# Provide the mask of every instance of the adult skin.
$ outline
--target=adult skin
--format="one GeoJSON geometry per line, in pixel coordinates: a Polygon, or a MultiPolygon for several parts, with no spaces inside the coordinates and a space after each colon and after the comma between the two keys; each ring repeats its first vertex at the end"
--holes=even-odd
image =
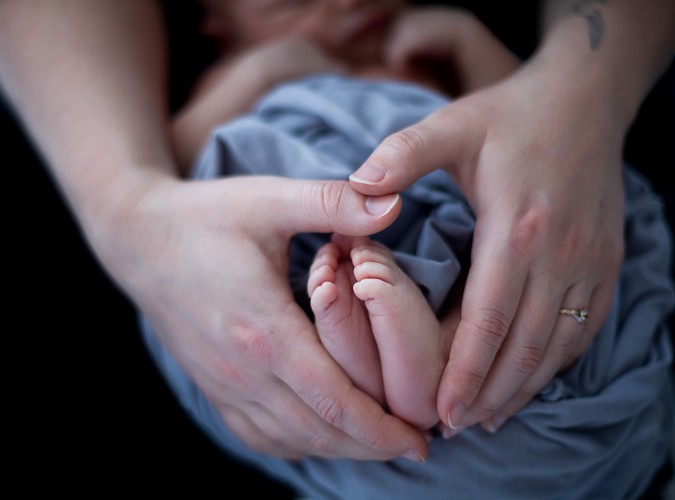
{"type": "MultiPolygon", "coordinates": [[[[493,432],[535,395],[555,373],[565,368],[587,349],[609,310],[623,254],[621,160],[624,139],[642,101],[672,59],[675,48],[675,3],[667,0],[631,1],[546,1],[544,12],[545,36],[537,52],[516,73],[492,87],[457,100],[417,124],[388,138],[352,177],[352,187],[365,195],[399,192],[423,174],[440,167],[446,169],[460,185],[477,216],[471,266],[461,308],[461,315],[438,396],[438,413],[453,433],[478,422],[493,432]],[[589,317],[583,325],[559,312],[561,308],[588,309],[589,317]]],[[[420,30],[411,24],[390,48],[390,61],[399,65],[438,46],[433,29],[420,30]]]]}
{"type": "Polygon", "coordinates": [[[421,462],[428,449],[422,434],[386,412],[373,400],[357,389],[319,343],[314,327],[295,302],[287,282],[288,240],[300,231],[336,231],[348,234],[371,234],[391,224],[401,207],[397,196],[370,198],[355,193],[346,182],[305,182],[271,178],[222,179],[211,182],[186,182],[179,177],[169,146],[164,34],[160,9],[156,2],[105,0],[7,1],[0,3],[0,73],[4,90],[39,148],[95,255],[119,286],[150,319],[162,341],[208,396],[232,430],[254,450],[290,458],[308,455],[382,460],[402,456],[421,462]]]}
{"type": "MultiPolygon", "coordinates": [[[[7,0],[0,5],[0,72],[4,87],[42,151],[96,255],[124,291],[147,313],[166,345],[215,404],[232,430],[255,450],[291,458],[306,455],[383,459],[403,455],[418,461],[427,451],[422,437],[357,390],[317,344],[315,332],[294,303],[285,281],[286,243],[294,232],[319,230],[371,234],[392,222],[398,206],[385,216],[375,218],[344,184],[242,179],[189,184],[178,179],[168,143],[161,19],[155,3],[73,0],[54,3],[7,0]],[[287,208],[301,199],[303,210],[287,208]]],[[[389,173],[380,185],[351,184],[363,193],[396,192],[427,170],[445,165],[461,184],[478,215],[472,270],[463,304],[463,323],[458,331],[438,404],[443,420],[454,409],[453,426],[459,427],[497,413],[492,428],[522,405],[561,367],[584,350],[607,310],[622,251],[619,164],[622,140],[637,107],[673,52],[672,5],[656,0],[631,9],[629,2],[608,5],[584,2],[601,13],[607,30],[599,48],[589,49],[588,14],[561,17],[552,27],[539,53],[514,78],[448,106],[414,128],[385,142],[372,158],[389,173]],[[582,329],[570,318],[557,315],[560,306],[588,306],[591,316],[582,329]],[[452,133],[467,146],[453,148],[452,133]],[[448,135],[435,132],[440,123],[448,135]]],[[[415,36],[391,50],[394,61],[424,48],[426,41],[415,36]]]]}

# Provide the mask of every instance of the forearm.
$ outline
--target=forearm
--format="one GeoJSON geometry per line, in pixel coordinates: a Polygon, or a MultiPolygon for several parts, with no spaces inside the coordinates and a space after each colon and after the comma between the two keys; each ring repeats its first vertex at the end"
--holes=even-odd
{"type": "Polygon", "coordinates": [[[675,52],[675,3],[671,0],[647,0],[638,2],[633,0],[550,0],[544,2],[542,13],[542,25],[545,35],[539,51],[534,60],[559,67],[558,77],[573,87],[577,82],[592,81],[597,91],[606,93],[616,101],[619,123],[627,130],[647,94],[671,61],[675,52]]]}
{"type": "Polygon", "coordinates": [[[164,81],[165,60],[160,12],[154,1],[74,0],[48,1],[6,0],[0,4],[0,73],[4,90],[43,156],[85,232],[98,225],[104,213],[119,205],[118,200],[140,180],[172,175],[173,162],[168,141],[164,81]]]}

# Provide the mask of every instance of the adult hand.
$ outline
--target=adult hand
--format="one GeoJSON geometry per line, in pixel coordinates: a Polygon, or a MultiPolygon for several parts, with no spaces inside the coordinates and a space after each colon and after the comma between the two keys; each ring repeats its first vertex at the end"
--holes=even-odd
{"type": "Polygon", "coordinates": [[[529,401],[555,374],[575,360],[588,347],[609,309],[623,252],[620,160],[623,130],[615,124],[611,96],[598,95],[591,78],[580,77],[572,87],[544,64],[528,64],[507,80],[449,104],[417,124],[387,138],[351,178],[353,188],[368,195],[400,192],[421,176],[440,167],[446,169],[461,187],[477,217],[471,263],[461,306],[461,314],[438,395],[439,418],[456,430],[480,421],[492,431],[529,401]],[[589,317],[583,325],[559,312],[561,308],[588,309],[589,317]]]}
{"type": "Polygon", "coordinates": [[[122,277],[122,286],[145,313],[164,344],[220,412],[228,427],[254,450],[292,459],[308,455],[363,459],[388,459],[403,455],[420,462],[427,451],[425,439],[404,422],[386,413],[376,402],[357,389],[321,345],[312,323],[295,302],[287,280],[289,239],[300,231],[325,232],[336,230],[348,234],[368,234],[382,229],[392,222],[401,208],[397,196],[368,200],[352,190],[346,182],[301,181],[269,177],[241,177],[199,182],[183,182],[168,178],[147,186],[136,183],[102,219],[103,230],[94,236],[94,243],[113,276],[122,277]],[[106,241],[107,234],[117,234],[116,241],[106,241]]]}

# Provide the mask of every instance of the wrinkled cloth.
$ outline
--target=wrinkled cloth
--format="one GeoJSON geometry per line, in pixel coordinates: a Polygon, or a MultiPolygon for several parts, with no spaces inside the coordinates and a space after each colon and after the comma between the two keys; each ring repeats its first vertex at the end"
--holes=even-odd
{"type": "MultiPolygon", "coordinates": [[[[660,201],[644,178],[626,164],[623,171],[626,252],[610,313],[587,353],[563,373],[554,378],[532,401],[493,435],[475,426],[448,440],[432,439],[428,461],[418,465],[401,458],[385,462],[310,458],[291,462],[253,452],[234,436],[202,393],[158,341],[145,317],[139,313],[141,328],[151,354],[187,413],[225,452],[256,467],[314,499],[485,499],[625,499],[638,497],[665,460],[674,439],[675,418],[671,373],[672,346],[665,319],[675,304],[674,288],[670,278],[671,238],[660,201]]],[[[345,180],[387,135],[416,122],[448,101],[443,95],[409,84],[385,81],[364,81],[338,76],[323,75],[282,85],[265,97],[251,113],[215,129],[195,164],[194,178],[209,179],[227,175],[272,175],[301,178],[345,180]]],[[[403,212],[394,224],[374,237],[392,248],[398,262],[421,288],[434,309],[438,313],[464,262],[475,220],[470,208],[451,178],[440,170],[423,178],[403,194],[403,212]]],[[[301,234],[293,240],[290,282],[300,297],[305,295],[307,269],[316,250],[329,235],[301,234]]]]}

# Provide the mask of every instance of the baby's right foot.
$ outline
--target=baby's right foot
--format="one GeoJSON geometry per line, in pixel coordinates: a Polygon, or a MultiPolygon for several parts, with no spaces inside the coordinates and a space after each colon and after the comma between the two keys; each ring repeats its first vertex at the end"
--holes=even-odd
{"type": "Polygon", "coordinates": [[[336,361],[350,377],[356,386],[384,405],[384,391],[378,350],[370,326],[368,317],[364,305],[354,294],[352,288],[354,282],[353,267],[349,259],[349,251],[351,247],[351,238],[335,235],[332,242],[325,245],[318,251],[309,273],[308,288],[317,331],[323,344],[336,361]]]}

